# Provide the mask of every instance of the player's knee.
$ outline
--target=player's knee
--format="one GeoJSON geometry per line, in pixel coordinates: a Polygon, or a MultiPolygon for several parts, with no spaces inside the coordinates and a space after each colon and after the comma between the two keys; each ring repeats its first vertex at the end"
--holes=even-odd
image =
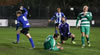
{"type": "Polygon", "coordinates": [[[86,35],[84,35],[88,38],[90,36],[86,35]]]}
{"type": "Polygon", "coordinates": [[[20,30],[19,31],[18,29],[17,34],[20,34],[20,30]]]}
{"type": "Polygon", "coordinates": [[[73,34],[71,34],[71,37],[75,37],[75,35],[73,34]]]}
{"type": "Polygon", "coordinates": [[[86,33],[82,32],[82,36],[85,36],[85,34],[86,33]]]}
{"type": "Polygon", "coordinates": [[[32,38],[30,34],[28,33],[26,34],[27,38],[32,38]]]}
{"type": "Polygon", "coordinates": [[[58,27],[55,28],[58,29],[58,27]]]}

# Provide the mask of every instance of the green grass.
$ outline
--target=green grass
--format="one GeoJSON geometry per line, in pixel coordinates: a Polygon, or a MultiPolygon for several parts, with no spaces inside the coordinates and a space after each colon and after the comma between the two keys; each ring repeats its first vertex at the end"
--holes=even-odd
{"type": "MultiPolygon", "coordinates": [[[[81,31],[75,28],[71,28],[71,32],[75,34],[76,35],[76,39],[75,39],[77,43],[76,45],[72,45],[70,41],[71,41],[71,39],[67,40],[65,44],[61,45],[64,47],[64,50],[60,51],[48,51],[43,49],[43,43],[45,39],[48,35],[52,35],[54,32],[54,28],[32,28],[31,27],[30,32],[34,41],[35,45],[36,48],[32,50],[27,49],[31,47],[31,46],[28,39],[23,35],[21,33],[20,42],[19,44],[12,44],[12,42],[16,40],[16,33],[15,28],[0,28],[0,55],[100,55],[100,28],[91,28],[91,32],[90,36],[91,44],[92,46],[90,48],[86,46],[83,50],[81,47],[81,40],[80,36],[81,36],[80,32],[81,31]]],[[[60,39],[56,40],[59,41],[59,40],[60,39]]]]}

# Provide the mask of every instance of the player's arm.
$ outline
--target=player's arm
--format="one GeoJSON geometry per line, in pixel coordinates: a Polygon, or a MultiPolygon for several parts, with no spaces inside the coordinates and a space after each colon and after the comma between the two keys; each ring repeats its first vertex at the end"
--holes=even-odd
{"type": "Polygon", "coordinates": [[[54,43],[53,39],[50,40],[51,50],[54,48],[54,43]]]}
{"type": "Polygon", "coordinates": [[[54,17],[50,17],[52,18],[48,21],[50,22],[54,20],[56,16],[56,12],[53,16],[54,17]]]}
{"type": "Polygon", "coordinates": [[[16,29],[17,31],[20,25],[19,19],[18,21],[17,19],[16,29]]]}
{"type": "Polygon", "coordinates": [[[76,23],[76,27],[78,27],[78,25],[80,18],[80,13],[77,17],[76,23]]]}
{"type": "Polygon", "coordinates": [[[68,34],[70,34],[70,27],[68,23],[67,26],[68,34]]]}
{"type": "Polygon", "coordinates": [[[87,17],[87,18],[90,22],[92,19],[92,13],[90,11],[89,15],[84,16],[87,17]]]}
{"type": "Polygon", "coordinates": [[[25,11],[24,15],[26,16],[28,14],[28,10],[22,6],[20,6],[20,10],[24,10],[25,11]]]}
{"type": "Polygon", "coordinates": [[[58,47],[57,49],[56,42],[54,47],[54,42],[53,38],[50,42],[51,46],[51,50],[55,51],[59,51],[60,49],[58,47]]]}
{"type": "Polygon", "coordinates": [[[25,11],[24,15],[27,15],[28,14],[28,10],[25,8],[22,9],[25,11]]]}

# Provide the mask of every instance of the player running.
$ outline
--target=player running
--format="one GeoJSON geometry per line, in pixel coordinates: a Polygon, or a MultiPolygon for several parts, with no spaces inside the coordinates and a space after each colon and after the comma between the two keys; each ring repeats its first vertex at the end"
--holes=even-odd
{"type": "Polygon", "coordinates": [[[66,42],[64,41],[68,39],[68,38],[72,38],[71,42],[72,44],[76,44],[75,40],[74,42],[75,36],[75,35],[71,33],[70,34],[70,29],[69,24],[66,23],[65,17],[62,17],[61,21],[62,19],[62,22],[59,27],[61,38],[61,42],[62,44],[66,42]]]}
{"type": "Polygon", "coordinates": [[[44,43],[44,48],[45,50],[49,50],[56,51],[63,50],[63,47],[59,46],[57,46],[57,44],[60,45],[60,44],[56,42],[57,38],[58,38],[59,34],[55,34],[52,36],[53,35],[49,35],[46,39],[44,43]]]}
{"type": "Polygon", "coordinates": [[[78,23],[80,19],[81,21],[80,28],[82,36],[81,38],[82,42],[82,48],[86,47],[85,46],[84,36],[85,38],[86,36],[88,46],[90,47],[91,46],[90,43],[89,39],[90,27],[90,22],[92,19],[92,13],[90,12],[88,12],[88,6],[84,6],[83,8],[83,12],[80,13],[77,18],[76,25],[78,29],[78,23]]]}
{"type": "Polygon", "coordinates": [[[57,8],[57,11],[54,15],[49,21],[50,22],[54,20],[55,19],[56,19],[55,22],[55,31],[56,35],[58,33],[57,29],[58,31],[58,27],[61,22],[61,18],[66,16],[63,14],[65,13],[61,12],[61,8],[57,8]]]}
{"type": "Polygon", "coordinates": [[[17,44],[19,43],[20,36],[20,33],[23,33],[29,40],[32,46],[32,48],[35,48],[32,38],[29,32],[28,33],[30,26],[30,25],[28,21],[27,16],[28,12],[26,8],[22,8],[24,7],[22,6],[21,5],[20,10],[24,10],[25,12],[26,13],[22,14],[22,11],[18,11],[16,12],[17,18],[17,24],[16,28],[17,32],[17,41],[12,43],[17,44]],[[20,25],[21,22],[22,26],[22,30],[20,30],[18,29],[20,25]]]}

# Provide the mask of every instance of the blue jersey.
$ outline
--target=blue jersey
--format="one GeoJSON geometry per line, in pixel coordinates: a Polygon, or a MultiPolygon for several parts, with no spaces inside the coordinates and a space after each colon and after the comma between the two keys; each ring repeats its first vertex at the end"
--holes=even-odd
{"type": "Polygon", "coordinates": [[[17,23],[16,30],[17,30],[21,22],[22,25],[22,28],[26,28],[30,27],[30,25],[28,21],[27,16],[28,12],[26,8],[23,8],[25,11],[26,12],[17,18],[17,23]]]}
{"type": "Polygon", "coordinates": [[[66,16],[64,14],[63,12],[58,13],[57,11],[51,19],[52,20],[56,19],[55,22],[56,23],[61,23],[61,18],[66,16]]]}
{"type": "Polygon", "coordinates": [[[71,35],[70,30],[69,24],[65,23],[61,23],[59,27],[60,33],[62,36],[67,37],[70,35],[71,35]]]}

